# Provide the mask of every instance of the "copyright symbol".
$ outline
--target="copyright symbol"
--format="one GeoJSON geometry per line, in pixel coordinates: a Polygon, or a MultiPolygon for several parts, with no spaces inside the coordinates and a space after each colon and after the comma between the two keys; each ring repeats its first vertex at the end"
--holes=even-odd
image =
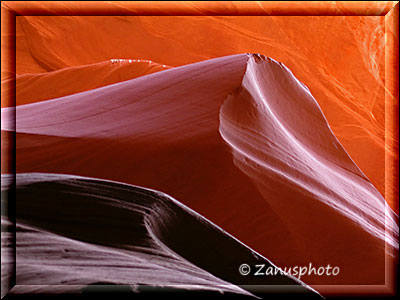
{"type": "Polygon", "coordinates": [[[249,265],[247,264],[244,264],[240,265],[239,269],[239,273],[244,276],[248,275],[250,273],[251,269],[249,265]]]}

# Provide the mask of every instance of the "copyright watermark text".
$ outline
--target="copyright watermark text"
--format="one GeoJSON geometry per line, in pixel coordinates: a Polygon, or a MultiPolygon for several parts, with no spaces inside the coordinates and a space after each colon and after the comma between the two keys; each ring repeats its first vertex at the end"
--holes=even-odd
{"type": "Polygon", "coordinates": [[[337,276],[340,272],[340,268],[336,266],[335,267],[329,266],[331,265],[316,267],[312,266],[312,262],[307,266],[299,266],[279,268],[272,266],[267,266],[264,264],[258,264],[250,266],[249,264],[241,264],[239,267],[239,273],[244,276],[250,275],[255,276],[273,276],[278,274],[285,275],[289,274],[296,277],[300,280],[302,276],[308,276],[312,275],[321,276],[337,276]]]}

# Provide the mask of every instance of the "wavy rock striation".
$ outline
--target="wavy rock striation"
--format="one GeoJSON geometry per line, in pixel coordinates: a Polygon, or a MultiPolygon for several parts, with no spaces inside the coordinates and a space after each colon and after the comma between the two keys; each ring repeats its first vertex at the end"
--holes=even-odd
{"type": "Polygon", "coordinates": [[[158,190],[168,194],[193,209],[281,267],[312,264],[318,266],[338,266],[341,270],[338,276],[319,276],[312,274],[301,278],[308,284],[383,284],[385,279],[385,258],[391,259],[398,246],[398,233],[397,216],[390,209],[381,195],[351,159],[332,132],[316,101],[306,87],[282,64],[260,55],[242,54],[214,59],[168,70],[84,92],[43,102],[2,109],[2,129],[12,130],[12,118],[16,110],[17,154],[17,172],[44,172],[70,174],[115,180],[158,190]]]}
{"type": "MultiPolygon", "coordinates": [[[[265,264],[275,269],[274,265],[206,219],[166,194],[156,191],[116,182],[66,175],[38,173],[23,173],[16,176],[16,190],[18,195],[17,210],[17,262],[16,275],[17,285],[26,286],[24,292],[46,292],[47,285],[64,285],[67,291],[69,285],[89,285],[97,283],[107,284],[132,285],[134,290],[146,285],[172,288],[184,291],[192,290],[245,295],[250,298],[254,295],[236,285],[297,285],[297,292],[315,293],[298,280],[279,273],[275,276],[261,277],[239,275],[238,268],[241,261],[251,264],[265,264]]],[[[7,191],[14,177],[2,175],[2,191],[7,191]]]]}

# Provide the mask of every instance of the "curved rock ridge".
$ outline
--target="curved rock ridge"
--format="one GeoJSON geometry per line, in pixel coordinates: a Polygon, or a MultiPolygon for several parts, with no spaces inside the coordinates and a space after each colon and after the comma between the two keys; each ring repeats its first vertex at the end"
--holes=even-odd
{"type": "Polygon", "coordinates": [[[89,90],[153,73],[168,69],[171,67],[147,60],[125,59],[110,59],[110,60],[87,65],[68,67],[50,72],[38,73],[29,73],[17,75],[15,79],[15,86],[8,82],[14,79],[9,79],[4,81],[4,89],[2,85],[2,107],[10,107],[14,105],[22,105],[61,97],[89,90]],[[10,94],[15,90],[15,103],[5,103],[5,101],[10,98],[10,94]]]}
{"type": "MultiPolygon", "coordinates": [[[[246,67],[247,55],[243,54],[220,58],[176,68],[99,88],[43,102],[26,105],[18,105],[17,110],[17,132],[32,133],[66,137],[129,137],[141,131],[147,135],[152,131],[168,130],[162,126],[176,119],[186,117],[189,124],[190,117],[194,118],[203,114],[207,116],[211,114],[218,116],[219,107],[229,91],[240,85],[246,67]],[[192,99],[183,104],[182,98],[189,92],[194,92],[203,99],[192,99]],[[159,115],[169,108],[169,115],[161,119],[159,115]],[[44,108],[46,112],[46,118],[37,118],[44,108]],[[181,110],[186,109],[187,115],[182,117],[181,110]],[[149,112],[149,104],[155,106],[149,112]],[[183,105],[179,111],[175,107],[179,105],[183,105]],[[217,97],[219,98],[219,102],[212,100],[217,97]],[[145,123],[146,118],[150,120],[145,123]],[[158,122],[148,122],[154,120],[158,122]]],[[[7,130],[8,122],[7,118],[2,118],[2,129],[7,130]]],[[[2,109],[2,114],[14,110],[14,107],[2,109]]]]}
{"type": "MultiPolygon", "coordinates": [[[[236,285],[297,285],[297,291],[317,294],[300,281],[289,275],[266,276],[262,278],[254,276],[241,276],[237,270],[241,261],[250,264],[265,264],[275,269],[273,264],[194,211],[164,193],[122,183],[61,174],[23,173],[16,176],[16,191],[18,195],[17,210],[17,257],[16,279],[18,285],[89,285],[98,282],[131,286],[144,285],[168,287],[184,290],[206,290],[221,293],[246,295],[251,299],[254,295],[236,285]]],[[[2,175],[2,192],[7,191],[10,187],[14,176],[2,175]]],[[[34,292],[47,291],[45,287],[34,292]]]]}
{"type": "MultiPolygon", "coordinates": [[[[385,259],[391,260],[398,247],[398,232],[397,217],[388,206],[383,198],[352,160],[335,137],[317,103],[307,88],[282,64],[258,54],[241,54],[209,60],[164,71],[104,87],[43,102],[2,109],[2,128],[12,130],[11,117],[16,110],[16,156],[17,172],[42,172],[72,174],[120,181],[161,191],[168,194],[201,214],[280,267],[312,264],[318,266],[339,266],[341,271],[338,276],[305,275],[302,279],[309,285],[358,284],[385,284],[385,259]]],[[[1,135],[6,139],[8,132],[1,135]]]]}
{"type": "MultiPolygon", "coordinates": [[[[226,2],[214,5],[220,10],[235,11],[234,16],[209,16],[210,10],[201,11],[195,3],[180,7],[204,16],[139,16],[80,16],[70,16],[59,12],[76,10],[72,3],[56,8],[49,4],[32,5],[36,11],[46,11],[43,16],[20,13],[30,8],[11,4],[4,6],[4,12],[13,20],[12,11],[18,11],[15,21],[16,64],[3,64],[2,91],[13,90],[13,82],[4,79],[13,77],[13,72],[19,75],[56,71],[64,68],[81,66],[118,58],[147,59],[172,66],[180,66],[218,57],[246,52],[264,53],[286,64],[300,80],[306,83],[319,103],[336,136],[356,163],[385,198],[398,215],[397,185],[398,175],[395,171],[398,164],[397,143],[397,107],[398,99],[396,89],[390,88],[391,82],[396,86],[396,63],[397,51],[393,44],[397,39],[392,28],[397,28],[389,17],[398,15],[398,4],[373,2],[346,5],[332,2],[332,9],[342,17],[320,13],[328,3],[287,3],[291,9],[303,11],[300,15],[264,17],[270,12],[278,13],[268,3],[255,2],[249,5],[262,15],[236,15],[248,11],[249,7],[226,2]],[[385,18],[370,16],[374,12],[382,16],[389,12],[385,18]],[[308,14],[318,12],[317,16],[310,18],[308,14]]],[[[63,89],[72,89],[57,82],[49,85],[45,91],[55,95],[54,90],[60,93],[57,97],[65,96],[63,89]]],[[[95,75],[91,78],[83,77],[73,83],[74,87],[85,86],[93,79],[99,78],[95,75]]],[[[169,7],[145,6],[148,11],[155,9],[163,14],[169,7]]],[[[12,105],[12,98],[1,103],[12,105]]],[[[113,10],[126,9],[118,5],[113,10]]],[[[15,47],[5,47],[11,53],[15,47]]],[[[35,94],[21,100],[28,101],[35,94]]],[[[10,37],[11,46],[14,39],[10,37]]],[[[208,1],[205,6],[212,5],[208,1]]],[[[276,6],[282,8],[281,3],[276,6]]]]}
{"type": "MultiPolygon", "coordinates": [[[[376,237],[387,242],[391,249],[398,249],[398,226],[395,221],[399,218],[387,204],[384,199],[346,152],[334,135],[316,100],[312,96],[308,88],[298,80],[286,66],[270,58],[258,54],[250,57],[241,88],[230,96],[221,108],[220,121],[220,132],[223,138],[232,148],[236,165],[245,173],[254,180],[273,208],[287,212],[292,211],[298,214],[303,206],[309,211],[310,198],[323,203],[357,223],[367,231],[376,237]],[[280,195],[276,197],[270,197],[276,190],[277,184],[292,189],[293,194],[280,195]],[[290,195],[300,197],[298,200],[291,199],[290,195]]],[[[318,210],[311,210],[315,212],[313,220],[319,219],[318,210]]],[[[301,230],[303,237],[305,232],[312,232],[311,228],[301,230]]]]}

